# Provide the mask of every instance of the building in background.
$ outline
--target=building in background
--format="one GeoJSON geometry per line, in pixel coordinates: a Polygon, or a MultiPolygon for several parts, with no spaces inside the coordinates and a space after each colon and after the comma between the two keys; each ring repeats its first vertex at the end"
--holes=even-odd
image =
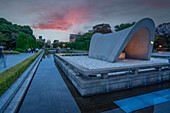
{"type": "Polygon", "coordinates": [[[48,44],[50,48],[53,48],[53,46],[50,40],[47,40],[47,46],[48,44]]]}
{"type": "Polygon", "coordinates": [[[94,30],[88,30],[89,33],[92,33],[96,30],[92,29],[94,30]]]}
{"type": "Polygon", "coordinates": [[[42,39],[42,36],[39,36],[39,40],[43,41],[45,44],[45,39],[42,39]]]}
{"type": "Polygon", "coordinates": [[[70,38],[69,39],[70,43],[75,42],[75,39],[81,35],[81,33],[77,33],[79,34],[70,34],[70,38]]]}

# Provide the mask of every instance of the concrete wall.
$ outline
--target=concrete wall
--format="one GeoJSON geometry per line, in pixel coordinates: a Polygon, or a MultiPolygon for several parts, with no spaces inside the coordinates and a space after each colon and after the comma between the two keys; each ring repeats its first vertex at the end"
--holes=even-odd
{"type": "Polygon", "coordinates": [[[115,33],[104,34],[98,33],[94,34],[91,40],[89,52],[89,57],[110,62],[116,62],[118,59],[123,50],[126,48],[126,53],[128,58],[142,59],[146,59],[146,60],[150,59],[150,56],[152,51],[153,45],[150,41],[154,41],[155,27],[154,21],[148,18],[145,18],[136,23],[135,25],[129,28],[119,31],[115,33]]]}
{"type": "Polygon", "coordinates": [[[63,61],[56,56],[54,56],[55,62],[57,62],[57,63],[66,75],[70,80],[75,87],[81,95],[82,96],[89,96],[104,93],[106,93],[119,90],[131,88],[141,86],[157,83],[163,82],[166,81],[170,81],[170,70],[160,71],[154,71],[139,73],[130,73],[118,75],[110,76],[106,79],[102,79],[101,77],[94,77],[82,76],[78,73],[76,73],[76,69],[63,61]]]}
{"type": "Polygon", "coordinates": [[[130,40],[128,44],[126,45],[125,50],[124,48],[126,54],[126,58],[135,59],[143,59],[147,60],[148,59],[148,55],[150,42],[149,38],[150,34],[149,30],[145,27],[141,28],[133,35],[133,36],[130,40]]]}

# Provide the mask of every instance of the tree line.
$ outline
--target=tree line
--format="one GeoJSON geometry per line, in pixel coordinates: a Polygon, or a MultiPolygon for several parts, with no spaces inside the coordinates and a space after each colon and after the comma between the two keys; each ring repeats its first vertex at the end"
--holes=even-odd
{"type": "Polygon", "coordinates": [[[16,47],[15,49],[16,51],[25,52],[27,47],[27,49],[30,48],[42,48],[44,46],[44,42],[40,40],[37,40],[32,37],[27,36],[27,34],[26,34],[22,32],[23,33],[20,33],[16,41],[16,47]]]}
{"type": "Polygon", "coordinates": [[[36,42],[36,40],[31,37],[29,37],[24,33],[20,33],[16,41],[16,50],[15,48],[16,51],[25,52],[26,48],[36,48],[37,47],[36,42]]]}
{"type": "Polygon", "coordinates": [[[35,36],[33,34],[33,30],[28,26],[23,26],[15,24],[12,24],[12,22],[10,22],[3,18],[0,18],[0,43],[1,41],[0,45],[3,45],[7,47],[8,48],[15,48],[16,46],[16,41],[19,34],[23,32],[23,33],[27,34],[28,37],[31,37],[35,39],[35,36]]]}
{"type": "MultiPolygon", "coordinates": [[[[86,33],[82,35],[80,35],[80,36],[76,38],[75,42],[69,43],[71,42],[59,42],[59,40],[54,40],[53,43],[53,47],[56,48],[58,47],[63,48],[63,47],[72,49],[83,50],[89,50],[90,42],[91,38],[93,34],[91,33],[86,33]]],[[[47,45],[46,47],[48,47],[47,45]]]]}
{"type": "Polygon", "coordinates": [[[45,43],[40,40],[37,40],[37,42],[35,36],[33,34],[33,30],[29,27],[31,26],[23,26],[15,24],[12,24],[12,22],[10,22],[3,18],[0,18],[0,45],[6,46],[9,50],[9,48],[14,50],[15,49],[19,51],[25,51],[26,48],[34,48],[39,47],[37,48],[42,48],[42,47],[44,44],[45,43]]]}

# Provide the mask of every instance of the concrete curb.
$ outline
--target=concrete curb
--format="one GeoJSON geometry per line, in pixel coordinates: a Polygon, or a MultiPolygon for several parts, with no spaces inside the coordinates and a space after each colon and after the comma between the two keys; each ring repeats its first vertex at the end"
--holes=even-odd
{"type": "Polygon", "coordinates": [[[0,98],[0,113],[5,112],[16,112],[19,105],[26,91],[26,89],[27,89],[34,74],[41,60],[44,53],[43,51],[38,57],[24,72],[8,89],[0,98]],[[15,98],[17,98],[17,102],[16,100],[15,98]],[[27,82],[27,84],[24,83],[27,82]],[[22,94],[21,92],[22,89],[22,94]]]}

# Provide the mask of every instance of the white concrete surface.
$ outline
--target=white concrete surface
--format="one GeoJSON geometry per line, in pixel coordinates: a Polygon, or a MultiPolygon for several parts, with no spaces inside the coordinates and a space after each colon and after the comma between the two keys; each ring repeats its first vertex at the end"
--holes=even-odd
{"type": "Polygon", "coordinates": [[[131,59],[119,60],[115,63],[111,63],[106,61],[99,60],[91,58],[90,58],[87,56],[61,56],[64,58],[69,61],[71,61],[80,65],[86,68],[91,69],[96,69],[107,68],[120,67],[129,66],[142,65],[149,64],[153,64],[157,63],[155,64],[164,63],[168,63],[168,60],[166,59],[155,58],[151,58],[149,61],[145,60],[137,60],[131,59]]]}
{"type": "Polygon", "coordinates": [[[144,18],[131,27],[128,28],[114,33],[110,33],[106,34],[96,33],[92,36],[90,44],[89,53],[89,57],[105,61],[112,62],[116,62],[123,51],[123,49],[126,54],[126,58],[133,59],[139,59],[146,60],[150,59],[150,56],[152,51],[155,34],[155,25],[153,20],[148,18],[144,18]]]}

